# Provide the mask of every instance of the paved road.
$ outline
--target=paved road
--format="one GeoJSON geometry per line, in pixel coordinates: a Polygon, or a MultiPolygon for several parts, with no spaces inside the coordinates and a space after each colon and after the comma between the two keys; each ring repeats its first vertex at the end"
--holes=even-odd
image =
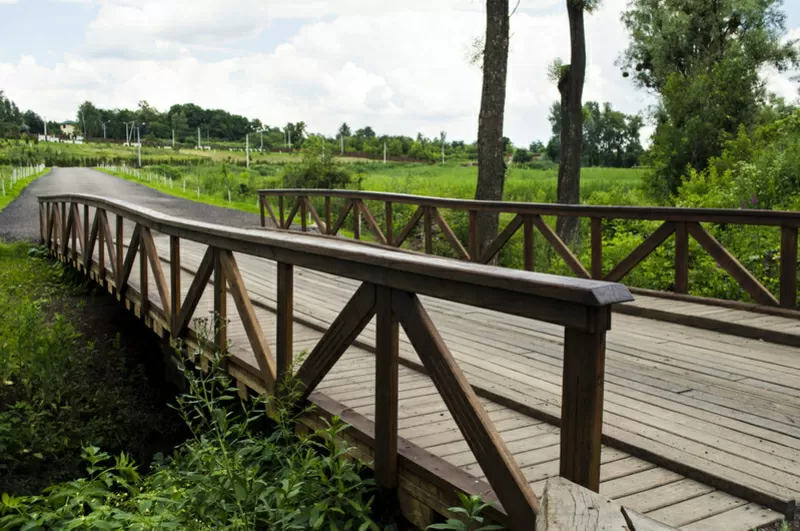
{"type": "Polygon", "coordinates": [[[142,185],[86,168],[55,168],[48,174],[30,184],[17,199],[0,212],[0,239],[9,241],[30,240],[35,241],[39,239],[38,205],[36,199],[39,195],[63,193],[89,193],[138,203],[171,215],[208,222],[241,227],[248,227],[260,224],[258,215],[220,207],[203,204],[168,195],[142,185]]]}

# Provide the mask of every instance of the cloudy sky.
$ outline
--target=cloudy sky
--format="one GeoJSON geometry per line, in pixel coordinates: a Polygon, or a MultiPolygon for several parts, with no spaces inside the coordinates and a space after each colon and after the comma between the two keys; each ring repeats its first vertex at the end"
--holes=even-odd
{"type": "MultiPolygon", "coordinates": [[[[332,135],[343,120],[355,128],[370,124],[378,133],[434,136],[444,129],[450,139],[475,140],[482,74],[466,60],[471,42],[485,31],[483,0],[254,0],[0,0],[0,88],[23,109],[32,108],[50,120],[74,119],[78,104],[87,99],[102,107],[134,107],[142,99],[162,110],[175,103],[193,102],[205,107],[222,108],[276,125],[303,119],[311,131],[332,135]]],[[[568,24],[563,0],[523,0],[512,20],[506,119],[506,134],[518,145],[549,138],[548,109],[559,93],[546,76],[547,65],[556,57],[569,58],[568,24]]],[[[626,80],[614,63],[628,39],[618,19],[628,0],[603,0],[601,9],[587,18],[587,46],[589,55],[585,99],[611,102],[617,108],[630,113],[644,111],[653,100],[626,80]]],[[[796,96],[797,84],[773,73],[769,78],[771,89],[792,99],[796,96]]],[[[785,7],[791,34],[800,37],[800,1],[790,0],[785,7]]]]}

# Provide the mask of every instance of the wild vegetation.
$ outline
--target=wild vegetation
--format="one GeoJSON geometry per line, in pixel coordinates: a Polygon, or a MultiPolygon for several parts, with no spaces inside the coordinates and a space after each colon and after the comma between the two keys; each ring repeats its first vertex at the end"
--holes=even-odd
{"type": "Polygon", "coordinates": [[[0,319],[3,323],[0,333],[0,436],[0,491],[18,494],[34,494],[50,484],[74,478],[81,473],[80,450],[83,444],[101,445],[112,452],[124,451],[148,462],[155,448],[168,442],[179,425],[168,419],[159,400],[165,398],[159,388],[148,384],[144,362],[130,357],[131,349],[142,345],[125,342],[119,333],[102,326],[102,318],[89,319],[92,309],[108,316],[117,314],[100,308],[90,289],[59,264],[44,259],[42,250],[30,249],[28,244],[0,244],[0,319]]]}

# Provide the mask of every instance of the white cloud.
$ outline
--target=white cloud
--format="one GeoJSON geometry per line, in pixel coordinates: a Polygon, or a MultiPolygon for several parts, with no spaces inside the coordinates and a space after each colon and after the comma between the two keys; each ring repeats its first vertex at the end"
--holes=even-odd
{"type": "MultiPolygon", "coordinates": [[[[343,120],[355,128],[370,124],[378,133],[436,135],[444,129],[450,139],[475,140],[481,88],[481,70],[467,64],[465,53],[472,39],[484,31],[485,18],[480,0],[413,0],[387,8],[383,2],[302,0],[269,3],[266,9],[244,1],[142,2],[111,0],[101,4],[86,34],[83,48],[77,54],[65,56],[55,66],[44,66],[38,58],[24,57],[14,63],[0,64],[0,86],[23,108],[34,108],[49,118],[72,118],[79,103],[87,98],[102,107],[133,107],[144,98],[161,110],[175,103],[190,102],[257,117],[273,126],[303,119],[312,131],[332,134],[343,120]],[[271,50],[240,49],[223,60],[209,60],[204,50],[228,45],[239,37],[281,30],[288,16],[310,17],[293,36],[271,50]]],[[[549,138],[548,110],[559,94],[547,77],[546,68],[555,57],[569,58],[567,14],[536,9],[546,3],[525,0],[512,20],[512,37],[507,90],[506,135],[519,145],[549,138]]],[[[654,100],[623,77],[614,63],[628,39],[618,19],[626,0],[605,0],[597,13],[586,17],[588,64],[584,99],[613,102],[614,107],[630,114],[645,109],[654,100]]]]}

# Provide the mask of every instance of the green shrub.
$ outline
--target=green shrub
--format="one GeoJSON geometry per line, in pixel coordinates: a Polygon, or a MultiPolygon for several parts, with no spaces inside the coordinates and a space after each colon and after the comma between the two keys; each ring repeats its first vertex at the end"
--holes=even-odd
{"type": "Polygon", "coordinates": [[[336,437],[348,427],[336,418],[324,428],[307,435],[297,435],[294,428],[298,416],[312,410],[299,411],[293,406],[300,391],[299,383],[289,381],[281,386],[282,398],[241,400],[227,375],[219,368],[224,357],[216,356],[207,374],[190,369],[185,370],[188,392],[179,399],[176,409],[191,429],[192,437],[167,458],[159,458],[149,473],[141,474],[133,461],[125,453],[115,458],[93,446],[84,448],[83,457],[87,464],[85,477],[52,487],[41,496],[15,497],[4,495],[0,501],[0,529],[30,528],[77,529],[327,529],[378,530],[371,518],[372,482],[362,478],[362,464],[348,457],[349,449],[336,442],[336,437]],[[268,405],[274,411],[275,419],[270,435],[262,436],[258,426],[265,422],[264,411],[268,405]]]}

